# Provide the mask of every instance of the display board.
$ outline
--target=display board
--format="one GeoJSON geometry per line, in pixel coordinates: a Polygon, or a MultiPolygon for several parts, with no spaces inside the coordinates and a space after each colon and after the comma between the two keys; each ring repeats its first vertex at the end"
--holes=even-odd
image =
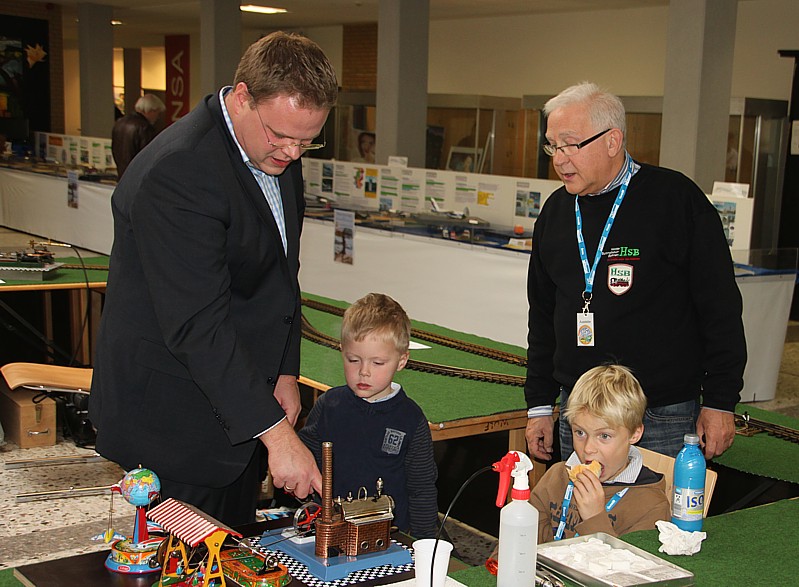
{"type": "MultiPolygon", "coordinates": [[[[719,212],[727,241],[733,252],[750,249],[753,219],[754,198],[740,197],[727,193],[718,193],[707,196],[719,212]]],[[[746,261],[736,258],[737,263],[746,261]]]]}
{"type": "Polygon", "coordinates": [[[113,159],[111,147],[111,139],[41,132],[36,132],[36,154],[40,159],[52,161],[67,167],[82,167],[91,168],[102,171],[116,167],[113,159]]]}
{"type": "MultiPolygon", "coordinates": [[[[531,231],[545,201],[563,183],[555,180],[510,177],[453,171],[380,165],[305,158],[303,164],[306,193],[311,196],[325,198],[337,207],[353,210],[381,211],[392,210],[411,214],[430,211],[435,209],[479,217],[495,228],[504,229],[520,226],[527,232],[531,231]]],[[[729,246],[737,251],[750,248],[754,199],[721,193],[707,196],[720,213],[729,246]]]]}
{"type": "Polygon", "coordinates": [[[506,229],[521,226],[526,232],[530,231],[546,198],[563,184],[559,181],[395,166],[367,165],[361,163],[307,159],[302,160],[306,194],[326,199],[338,207],[354,210],[386,211],[391,210],[412,214],[437,210],[477,217],[488,222],[493,228],[506,229]]]}

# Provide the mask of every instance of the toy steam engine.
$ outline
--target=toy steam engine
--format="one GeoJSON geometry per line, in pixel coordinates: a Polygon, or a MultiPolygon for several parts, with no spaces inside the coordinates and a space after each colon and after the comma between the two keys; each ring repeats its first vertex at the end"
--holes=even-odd
{"type": "Polygon", "coordinates": [[[332,442],[323,442],[322,447],[322,504],[315,521],[316,534],[315,543],[315,555],[324,558],[341,554],[354,556],[386,550],[390,543],[390,535],[394,504],[393,500],[390,496],[382,494],[382,480],[378,478],[376,495],[368,498],[366,488],[360,488],[357,498],[332,497],[332,442]]]}

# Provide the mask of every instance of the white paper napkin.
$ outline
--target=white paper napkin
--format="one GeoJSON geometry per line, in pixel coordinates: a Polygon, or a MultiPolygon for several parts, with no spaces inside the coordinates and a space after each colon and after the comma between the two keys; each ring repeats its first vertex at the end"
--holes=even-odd
{"type": "Polygon", "coordinates": [[[658,551],[671,555],[692,555],[700,551],[702,542],[708,535],[704,532],[691,532],[683,530],[672,523],[667,521],[657,521],[656,525],[659,530],[659,539],[661,543],[658,551]]]}

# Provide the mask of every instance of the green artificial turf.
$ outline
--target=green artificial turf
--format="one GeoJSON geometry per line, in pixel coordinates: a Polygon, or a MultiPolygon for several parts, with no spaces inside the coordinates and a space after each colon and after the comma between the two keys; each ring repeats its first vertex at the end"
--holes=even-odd
{"type": "MultiPolygon", "coordinates": [[[[406,369],[397,373],[395,380],[403,386],[409,396],[417,402],[430,422],[441,422],[518,410],[526,409],[522,387],[481,382],[414,371],[406,369]]],[[[411,359],[439,364],[521,376],[525,375],[525,368],[424,341],[417,341],[432,348],[411,351],[411,359]]],[[[340,351],[321,346],[307,340],[302,341],[301,374],[315,381],[332,386],[345,385],[340,351]]],[[[525,352],[521,348],[462,333],[430,324],[411,320],[413,327],[422,330],[524,356],[525,352]]],[[[303,307],[303,314],[318,331],[339,338],[341,318],[332,314],[303,307]]],[[[304,293],[306,297],[341,307],[347,307],[346,303],[304,293]]]]}
{"type": "Polygon", "coordinates": [[[0,571],[0,587],[20,587],[24,585],[13,576],[13,569],[7,569],[0,571]]]}

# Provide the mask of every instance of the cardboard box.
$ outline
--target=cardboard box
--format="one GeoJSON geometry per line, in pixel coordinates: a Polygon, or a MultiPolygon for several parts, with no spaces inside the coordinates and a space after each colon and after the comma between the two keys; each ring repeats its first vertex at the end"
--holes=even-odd
{"type": "Polygon", "coordinates": [[[57,436],[56,419],[56,402],[48,397],[35,404],[32,399],[39,393],[25,389],[10,390],[0,379],[0,418],[6,439],[17,444],[22,448],[26,448],[55,445],[57,436]]]}

